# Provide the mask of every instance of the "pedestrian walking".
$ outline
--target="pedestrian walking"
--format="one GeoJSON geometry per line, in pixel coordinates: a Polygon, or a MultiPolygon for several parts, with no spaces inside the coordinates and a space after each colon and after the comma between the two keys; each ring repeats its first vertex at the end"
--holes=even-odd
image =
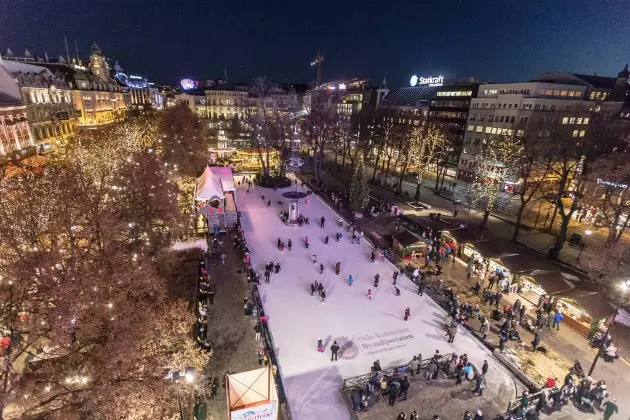
{"type": "Polygon", "coordinates": [[[404,321],[407,321],[409,319],[410,315],[410,309],[411,308],[407,307],[404,312],[404,321]]]}
{"type": "Polygon", "coordinates": [[[396,285],[397,280],[399,273],[398,271],[394,271],[393,276],[393,285],[396,285]]]}
{"type": "Polygon", "coordinates": [[[260,366],[262,366],[263,362],[264,355],[264,351],[263,351],[262,347],[259,346],[257,349],[257,357],[259,365],[260,366]]]}
{"type": "Polygon", "coordinates": [[[532,347],[532,351],[535,352],[541,340],[540,336],[539,331],[536,331],[536,332],[533,339],[531,343],[532,347]]]}
{"type": "Polygon", "coordinates": [[[214,304],[215,292],[213,288],[211,286],[208,293],[208,301],[210,305],[212,305],[214,304]]]}
{"type": "Polygon", "coordinates": [[[374,286],[375,288],[378,287],[379,282],[380,278],[380,274],[378,273],[377,273],[374,278],[374,286]]]}
{"type": "Polygon", "coordinates": [[[258,341],[260,340],[262,331],[262,326],[260,322],[257,322],[254,327],[255,335],[255,340],[258,341]]]}
{"type": "Polygon", "coordinates": [[[481,334],[483,339],[485,340],[489,332],[490,328],[489,322],[487,318],[483,318],[482,323],[480,329],[480,334],[481,334]]]}
{"type": "Polygon", "coordinates": [[[618,413],[618,407],[616,403],[616,399],[614,398],[611,400],[607,401],[604,405],[604,414],[603,416],[604,420],[609,420],[612,416],[614,414],[618,413]]]}
{"type": "Polygon", "coordinates": [[[410,387],[410,384],[408,379],[406,375],[405,375],[400,382],[400,396],[403,401],[407,400],[407,394],[410,387]]]}
{"type": "Polygon", "coordinates": [[[401,412],[396,419],[397,420],[406,420],[407,418],[405,413],[403,412],[401,412]]]}
{"type": "Polygon", "coordinates": [[[482,374],[486,375],[485,374],[487,373],[489,366],[487,360],[484,360],[482,367],[482,374]]]}
{"type": "Polygon", "coordinates": [[[560,324],[563,320],[563,315],[559,310],[554,316],[552,327],[556,327],[559,332],[560,324]]]}
{"type": "Polygon", "coordinates": [[[324,265],[322,264],[321,263],[319,267],[320,271],[320,274],[323,274],[324,269],[324,265]]]}
{"type": "Polygon", "coordinates": [[[470,412],[471,411],[466,410],[463,417],[463,420],[473,420],[472,416],[470,412]]]}
{"type": "Polygon", "coordinates": [[[481,410],[477,410],[473,419],[474,420],[484,420],[483,414],[481,410]]]}
{"type": "Polygon", "coordinates": [[[420,372],[420,362],[417,357],[418,356],[414,356],[412,360],[409,363],[409,370],[411,374],[411,376],[414,376],[414,374],[419,374],[420,372]]]}
{"type": "Polygon", "coordinates": [[[331,346],[331,361],[337,361],[338,356],[338,352],[340,348],[336,341],[335,340],[331,346]]]}
{"type": "Polygon", "coordinates": [[[409,420],[419,420],[419,416],[416,410],[413,410],[410,415],[410,416],[409,420]]]}
{"type": "Polygon", "coordinates": [[[390,382],[389,391],[389,405],[393,406],[398,395],[400,391],[400,384],[398,381],[394,380],[390,382]]]}
{"type": "Polygon", "coordinates": [[[368,289],[367,294],[366,292],[366,296],[367,296],[369,300],[372,300],[373,293],[372,293],[371,289],[368,289]]]}
{"type": "Polygon", "coordinates": [[[427,367],[427,371],[426,376],[427,381],[431,381],[437,373],[438,370],[438,366],[436,361],[432,359],[429,363],[427,367]]]}
{"type": "Polygon", "coordinates": [[[479,293],[481,287],[481,283],[478,279],[474,287],[473,288],[474,295],[477,296],[479,293]]]}
{"type": "Polygon", "coordinates": [[[479,396],[481,396],[486,386],[485,379],[485,374],[481,373],[476,378],[476,386],[473,392],[474,393],[479,393],[479,396]]]}
{"type": "Polygon", "coordinates": [[[352,286],[353,280],[354,282],[352,275],[348,275],[350,276],[348,277],[347,282],[348,286],[352,286]]]}

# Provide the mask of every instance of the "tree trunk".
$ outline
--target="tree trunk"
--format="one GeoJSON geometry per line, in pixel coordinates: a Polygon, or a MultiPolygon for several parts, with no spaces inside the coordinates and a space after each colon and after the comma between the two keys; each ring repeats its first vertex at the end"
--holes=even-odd
{"type": "Polygon", "coordinates": [[[407,168],[407,162],[405,162],[402,167],[401,170],[398,181],[398,188],[402,190],[402,185],[407,168]]]}
{"type": "Polygon", "coordinates": [[[335,157],[334,162],[336,166],[338,163],[338,156],[339,152],[338,147],[335,147],[335,157]]]}
{"type": "Polygon", "coordinates": [[[415,200],[418,200],[420,196],[420,190],[423,177],[422,173],[419,173],[418,177],[418,181],[414,197],[415,200]]]}
{"type": "Polygon", "coordinates": [[[487,208],[484,212],[484,214],[481,225],[480,226],[481,229],[485,229],[490,214],[490,210],[488,209],[487,208]]]}
{"type": "Polygon", "coordinates": [[[378,166],[380,158],[380,152],[379,152],[376,157],[375,160],[372,177],[371,181],[374,182],[376,178],[376,174],[378,170],[378,166]]]}
{"type": "Polygon", "coordinates": [[[349,152],[347,147],[345,143],[344,144],[342,156],[342,166],[345,170],[346,156],[348,153],[349,152]]]}
{"type": "Polygon", "coordinates": [[[522,220],[526,204],[527,203],[521,203],[521,205],[517,213],[515,225],[513,234],[511,240],[514,242],[518,242],[518,238],[520,229],[522,224],[522,220]]]}

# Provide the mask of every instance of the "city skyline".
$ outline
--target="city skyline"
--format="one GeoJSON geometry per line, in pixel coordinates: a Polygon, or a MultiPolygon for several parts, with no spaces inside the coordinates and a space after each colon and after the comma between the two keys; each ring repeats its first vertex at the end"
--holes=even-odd
{"type": "Polygon", "coordinates": [[[357,8],[344,4],[320,3],[322,12],[314,12],[293,4],[281,2],[264,8],[253,3],[207,5],[193,0],[184,6],[158,3],[150,10],[141,5],[113,1],[83,7],[75,0],[38,4],[9,0],[5,5],[11,16],[0,29],[1,49],[11,48],[17,56],[27,49],[34,55],[66,56],[64,35],[67,39],[71,58],[75,55],[74,40],[78,43],[79,57],[85,60],[92,41],[97,42],[107,57],[118,62],[128,71],[145,75],[156,82],[173,84],[185,77],[201,80],[222,77],[226,69],[230,81],[248,81],[263,74],[273,81],[312,82],[315,73],[309,65],[319,50],[325,56],[323,80],[360,76],[367,76],[376,84],[385,77],[392,86],[407,85],[411,75],[426,76],[441,74],[459,77],[477,76],[480,80],[495,82],[533,79],[540,72],[559,71],[614,76],[630,58],[630,41],[626,39],[623,18],[630,10],[630,5],[616,2],[596,2],[580,0],[567,5],[555,4],[534,5],[520,1],[507,4],[483,1],[473,6],[454,1],[422,6],[412,2],[392,4],[376,2],[357,8]],[[39,30],[31,30],[36,23],[39,30]]]}

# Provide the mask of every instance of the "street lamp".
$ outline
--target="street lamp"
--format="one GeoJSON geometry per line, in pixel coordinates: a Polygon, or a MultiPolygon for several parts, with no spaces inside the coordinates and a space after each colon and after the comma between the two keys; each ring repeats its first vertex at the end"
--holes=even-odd
{"type": "Polygon", "coordinates": [[[180,415],[180,420],[184,420],[184,416],[181,398],[179,383],[182,378],[188,383],[193,383],[196,377],[195,368],[191,367],[185,367],[184,371],[168,369],[165,372],[165,379],[175,382],[177,390],[177,396],[180,415]]]}
{"type": "MultiPolygon", "coordinates": [[[[585,247],[586,239],[585,239],[580,246],[580,249],[576,261],[580,261],[581,256],[584,248],[585,247]]],[[[592,233],[592,231],[591,230],[587,230],[583,233],[585,233],[587,239],[592,233]]]]}
{"type": "MultiPolygon", "coordinates": [[[[609,333],[611,329],[615,322],[616,318],[618,315],[620,310],[620,306],[616,306],[615,312],[607,329],[604,335],[604,338],[601,343],[591,366],[588,372],[587,376],[591,376],[593,372],[597,362],[600,356],[604,351],[604,346],[609,333]]],[[[630,289],[630,280],[624,282],[619,285],[621,290],[624,295],[627,290],[630,289]]]]}

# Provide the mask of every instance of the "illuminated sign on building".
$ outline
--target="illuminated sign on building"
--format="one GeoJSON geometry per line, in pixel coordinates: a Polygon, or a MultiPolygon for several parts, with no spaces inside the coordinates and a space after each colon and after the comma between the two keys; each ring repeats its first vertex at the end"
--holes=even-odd
{"type": "Polygon", "coordinates": [[[620,188],[625,189],[629,188],[627,184],[619,183],[603,180],[599,178],[597,180],[597,184],[603,184],[603,185],[615,188],[620,188]]]}
{"type": "Polygon", "coordinates": [[[444,82],[444,75],[424,77],[420,77],[413,75],[410,80],[410,84],[412,87],[419,86],[429,86],[434,87],[443,86],[444,82]]]}
{"type": "Polygon", "coordinates": [[[182,79],[180,82],[181,87],[185,90],[190,90],[196,88],[198,84],[198,82],[191,79],[182,79]]]}

